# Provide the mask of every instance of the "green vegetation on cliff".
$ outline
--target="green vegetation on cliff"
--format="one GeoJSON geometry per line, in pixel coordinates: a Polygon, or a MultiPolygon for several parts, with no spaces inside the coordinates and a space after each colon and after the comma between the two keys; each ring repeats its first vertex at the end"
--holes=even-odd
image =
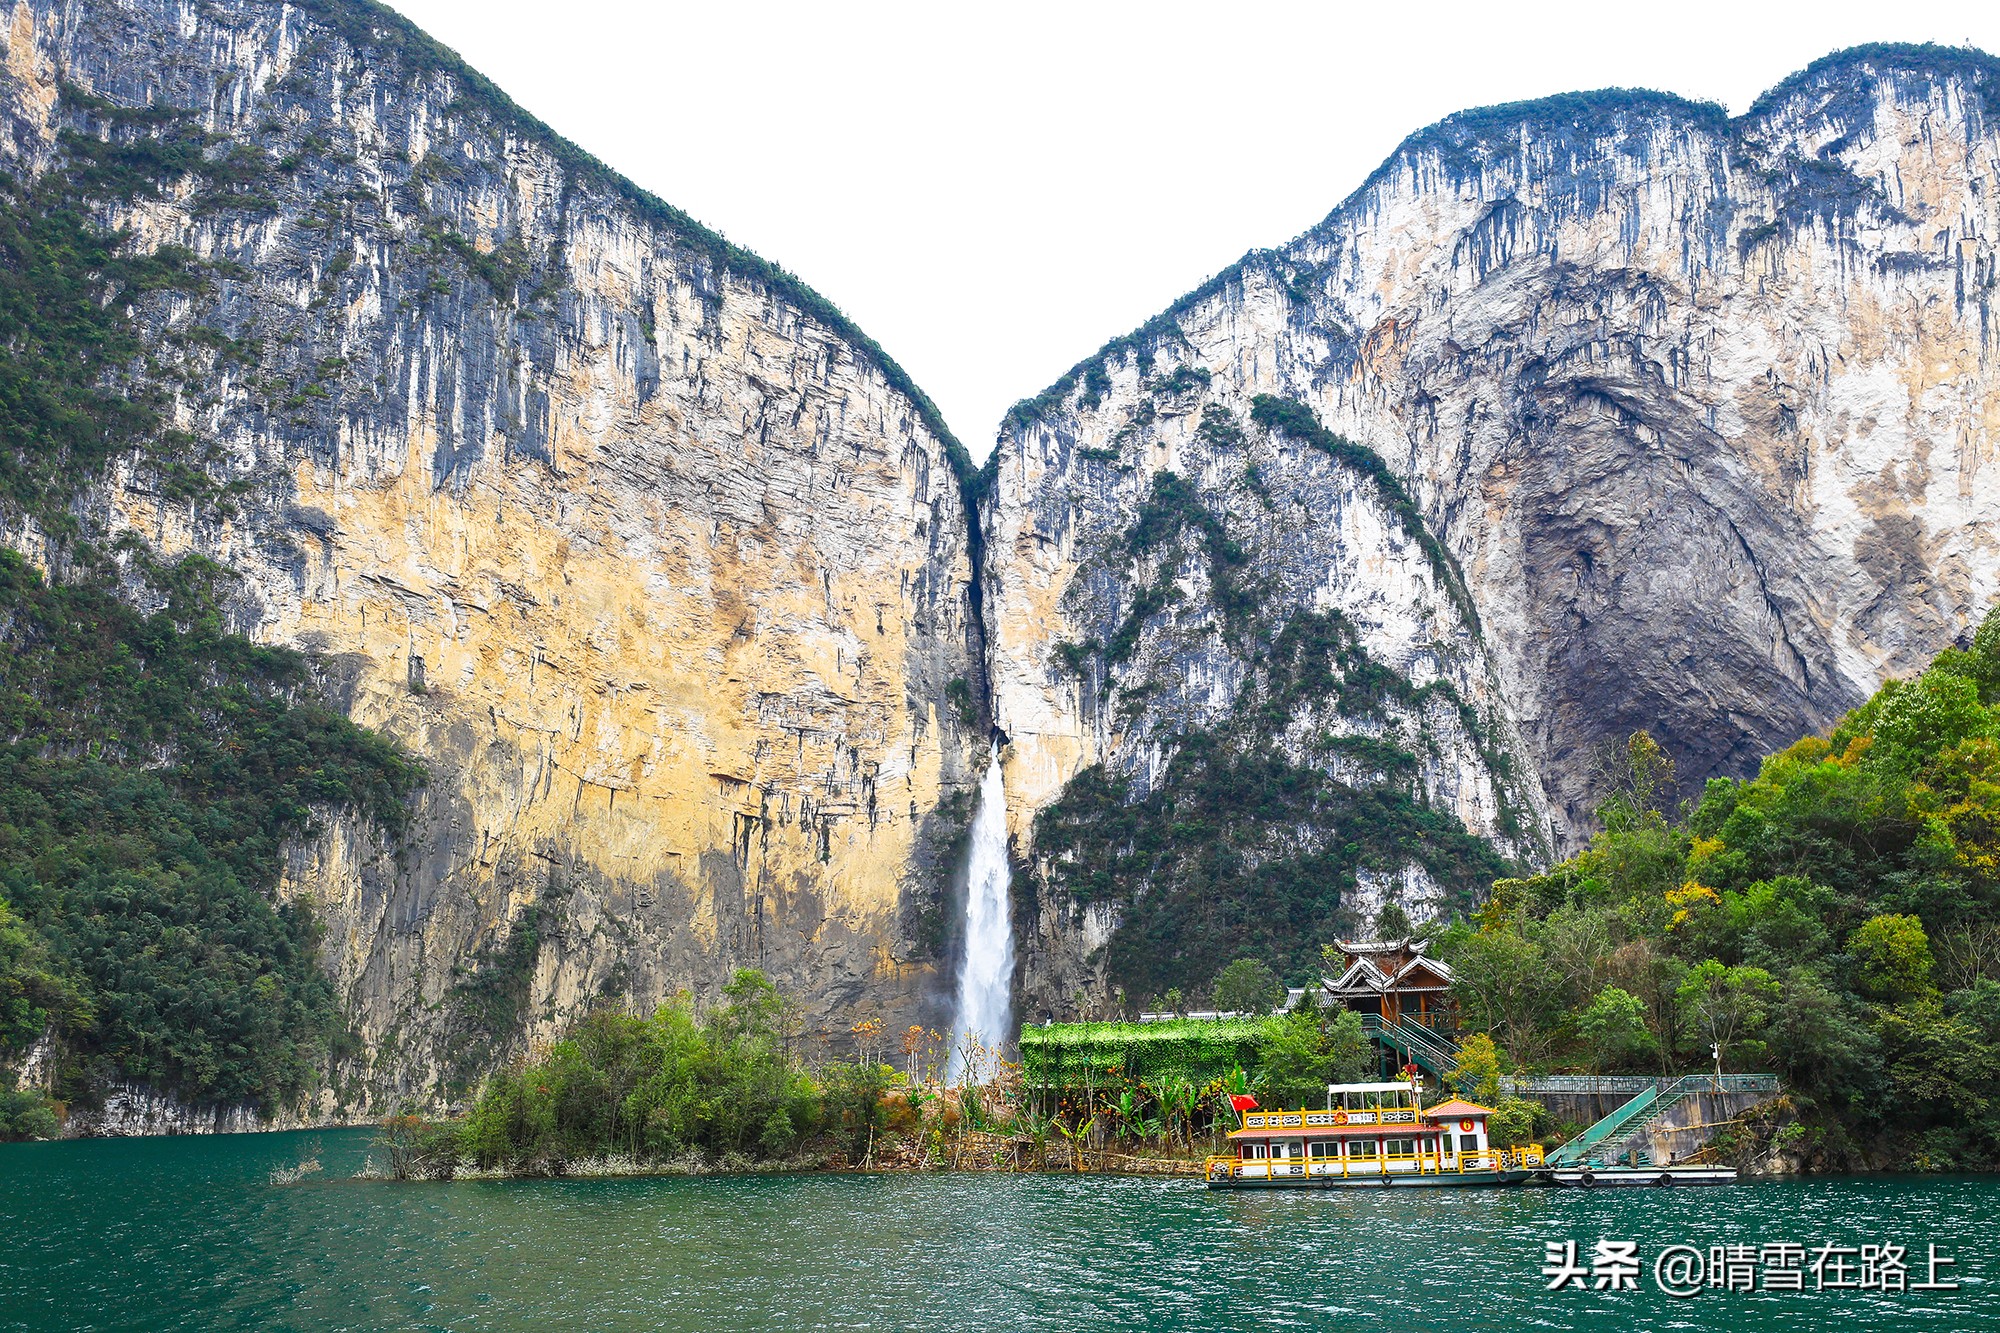
{"type": "Polygon", "coordinates": [[[1303,980],[1320,961],[1320,947],[1342,931],[1360,928],[1349,901],[1365,871],[1393,873],[1414,862],[1465,907],[1507,864],[1487,841],[1469,833],[1455,816],[1428,808],[1414,793],[1415,756],[1389,727],[1391,703],[1419,715],[1435,700],[1459,708],[1445,681],[1420,688],[1367,656],[1352,625],[1332,611],[1298,613],[1261,649],[1231,715],[1217,728],[1183,728],[1163,774],[1146,792],[1097,766],[1078,775],[1036,821],[1037,873],[1024,889],[1057,894],[1071,903],[1115,902],[1121,907],[1121,922],[1108,947],[1109,975],[1135,998],[1206,983],[1226,960],[1251,952],[1263,956],[1287,977],[1303,980]],[[1293,733],[1295,719],[1316,709],[1383,724],[1384,737],[1293,733]],[[1336,778],[1356,761],[1375,772],[1336,778]]]}
{"type": "Polygon", "coordinates": [[[147,292],[192,282],[187,257],[173,252],[134,257],[89,224],[79,181],[63,180],[59,170],[30,187],[0,175],[0,503],[35,518],[53,538],[66,539],[77,531],[66,500],[114,457],[137,454],[161,474],[162,491],[170,500],[208,489],[205,477],[184,463],[193,442],[162,427],[154,389],[125,382],[143,360],[141,344],[123,314],[124,305],[147,292]]]}
{"type": "Polygon", "coordinates": [[[1429,528],[1414,500],[1377,453],[1325,428],[1310,408],[1293,400],[1259,394],[1253,401],[1252,418],[1256,423],[1323,452],[1371,481],[1384,505],[1397,517],[1407,534],[1419,546],[1468,628],[1477,634],[1480,624],[1476,609],[1455,562],[1429,528]]]}
{"type": "MultiPolygon", "coordinates": [[[[140,256],[91,221],[98,203],[142,196],[160,180],[199,175],[212,189],[238,189],[263,169],[164,112],[122,110],[66,88],[62,105],[84,129],[63,134],[64,159],[32,184],[0,179],[0,503],[47,536],[61,581],[48,582],[17,553],[0,549],[0,1070],[41,1042],[44,1077],[60,1100],[91,1100],[110,1082],[130,1078],[193,1102],[250,1102],[272,1109],[310,1088],[346,1040],[334,995],[317,959],[317,927],[305,907],[275,902],[284,844],[313,830],[319,812],[348,807],[395,830],[420,770],[396,749],[322,704],[310,660],[228,632],[224,608],[229,572],[196,557],[165,565],[129,536],[110,554],[86,540],[71,501],[114,460],[136,460],[168,502],[221,511],[227,493],[205,474],[199,442],[165,424],[157,385],[167,372],[144,347],[126,311],[149,292],[210,280],[193,256],[172,250],[140,256]],[[128,592],[158,608],[147,614],[123,599],[128,592]]],[[[47,1133],[54,1122],[39,1093],[6,1091],[0,1137],[47,1133]]]]}
{"type": "Polygon", "coordinates": [[[145,572],[162,609],[148,616],[96,584],[47,585],[12,552],[0,552],[0,623],[7,627],[0,662],[0,1064],[47,1034],[58,1097],[86,1099],[110,1080],[138,1079],[191,1101],[281,1104],[311,1086],[344,1033],[330,984],[317,961],[317,927],[306,907],[274,902],[284,843],[312,831],[319,810],[350,807],[395,828],[420,771],[392,746],[316,701],[308,659],[226,632],[221,611],[222,570],[195,559],[145,572]]]}
{"type": "Polygon", "coordinates": [[[1455,969],[1464,1018],[1528,1067],[1659,1071],[1707,1064],[1716,1045],[1726,1067],[1779,1072],[1800,1115],[1799,1145],[1820,1166],[1992,1167],[2000,1161],[2000,609],[1987,616],[1969,651],[1946,650],[1919,679],[1890,682],[1825,737],[1809,737],[1766,759],[1754,779],[1710,781],[1700,799],[1675,812],[1661,808],[1672,783],[1668,761],[1643,734],[1632,739],[1622,787],[1601,810],[1604,829],[1583,853],[1534,878],[1502,880],[1475,920],[1443,931],[1437,948],[1455,969]]]}

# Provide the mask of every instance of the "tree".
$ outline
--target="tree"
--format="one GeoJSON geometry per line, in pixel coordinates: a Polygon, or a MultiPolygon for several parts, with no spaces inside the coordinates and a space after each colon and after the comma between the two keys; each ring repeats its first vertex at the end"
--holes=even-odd
{"type": "Polygon", "coordinates": [[[1636,996],[1618,986],[1605,986],[1579,1016],[1577,1022],[1578,1031],[1590,1045],[1598,1071],[1642,1058],[1655,1050],[1657,1042],[1647,1024],[1645,1004],[1636,996]]]}
{"type": "Polygon", "coordinates": [[[1406,910],[1397,902],[1386,899],[1377,913],[1374,924],[1375,935],[1378,940],[1389,940],[1408,939],[1414,932],[1414,926],[1406,910]]]}
{"type": "Polygon", "coordinates": [[[89,1004],[66,979],[56,975],[47,947],[14,915],[6,898],[0,898],[0,1057],[30,1046],[54,1022],[57,1026],[73,1028],[89,1025],[89,1004]]]}
{"type": "Polygon", "coordinates": [[[1457,927],[1441,941],[1441,952],[1454,974],[1453,993],[1460,1003],[1465,1026],[1472,1031],[1485,1031],[1520,1058],[1531,1062],[1547,1045],[1546,1031],[1565,1006],[1549,985],[1547,958],[1539,945],[1509,927],[1474,932],[1457,927]]]}
{"type": "Polygon", "coordinates": [[[1918,1123],[1927,1120],[1960,1129],[1989,1128],[1978,1124],[1992,1111],[1991,1092],[2000,1075],[2000,1053],[1987,1043],[1981,1030],[1964,1015],[1947,1013],[1935,997],[1925,997],[1883,1012],[1879,1024],[1889,1089],[1898,1113],[1918,1123]]]}
{"type": "Polygon", "coordinates": [[[1230,963],[1218,976],[1215,985],[1214,1000],[1217,1010],[1259,1014],[1267,1014],[1285,999],[1285,988],[1277,975],[1261,959],[1243,958],[1230,963]]]}
{"type": "Polygon", "coordinates": [[[1747,966],[1730,967],[1710,958],[1690,970],[1677,991],[1677,998],[1694,1020],[1698,1030],[1709,1039],[1719,1081],[1727,1049],[1739,1040],[1739,1035],[1759,1031],[1768,1020],[1770,1009],[1780,995],[1779,983],[1763,968],[1747,966]]]}
{"type": "Polygon", "coordinates": [[[2000,728],[2000,718],[1981,703],[1981,683],[1951,670],[1931,669],[1913,682],[1891,682],[1859,712],[1864,716],[1872,710],[1868,759],[1871,765],[1906,774],[1914,772],[1934,756],[1960,742],[1977,737],[1993,737],[2000,728]]]}
{"type": "Polygon", "coordinates": [[[1592,784],[1607,794],[1595,813],[1606,830],[1617,834],[1649,825],[1663,826],[1677,792],[1677,775],[1672,757],[1644,730],[1634,731],[1622,749],[1609,747],[1597,754],[1592,784]]]}
{"type": "Polygon", "coordinates": [[[1933,961],[1927,936],[1919,919],[1911,915],[1878,915],[1863,923],[1850,938],[1849,948],[1858,965],[1859,990],[1870,997],[1893,1002],[1916,998],[1932,992],[1933,961]]]}
{"type": "Polygon", "coordinates": [[[1551,1117],[1542,1103],[1530,1099],[1510,1096],[1499,1100],[1488,1122],[1489,1142],[1496,1147],[1516,1147],[1533,1141],[1550,1126],[1551,1117]]]}
{"type": "Polygon", "coordinates": [[[2000,704],[2000,604],[1989,610],[1974,638],[1968,660],[1967,675],[1979,684],[1981,701],[1988,704],[2000,704]]]}
{"type": "Polygon", "coordinates": [[[1357,1080],[1368,1067],[1371,1047],[1356,1014],[1347,1010],[1327,1010],[1303,1004],[1277,1023],[1260,1052],[1255,1085],[1267,1106],[1312,1106],[1322,1104],[1328,1084],[1357,1080]]]}
{"type": "Polygon", "coordinates": [[[1879,1104],[1882,1096],[1881,1042],[1868,1022],[1863,1004],[1856,997],[1835,991],[1814,968],[1799,966],[1786,973],[1781,984],[1782,1001],[1774,1011],[1768,1035],[1778,1070],[1788,1087],[1806,1099],[1828,1101],[1841,1107],[1879,1104]]]}
{"type": "Polygon", "coordinates": [[[1499,1099],[1500,1052],[1488,1034],[1476,1033],[1465,1038],[1460,1044],[1457,1062],[1447,1076],[1448,1082],[1481,1104],[1495,1105],[1499,1099]]]}

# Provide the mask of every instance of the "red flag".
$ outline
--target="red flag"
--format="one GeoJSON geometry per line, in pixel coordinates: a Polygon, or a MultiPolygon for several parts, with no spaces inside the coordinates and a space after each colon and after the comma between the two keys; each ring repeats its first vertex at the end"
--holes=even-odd
{"type": "Polygon", "coordinates": [[[1230,1098],[1233,1109],[1239,1113],[1258,1108],[1258,1103],[1254,1096],[1243,1094],[1233,1094],[1230,1098]]]}

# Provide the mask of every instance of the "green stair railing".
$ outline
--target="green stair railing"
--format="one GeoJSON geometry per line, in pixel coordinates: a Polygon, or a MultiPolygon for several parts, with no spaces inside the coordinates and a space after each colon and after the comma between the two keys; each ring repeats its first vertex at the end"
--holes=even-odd
{"type": "MultiPolygon", "coordinates": [[[[1630,1144],[1673,1106],[1685,1098],[1687,1089],[1662,1096],[1644,1113],[1628,1123],[1618,1133],[1616,1142],[1630,1144]]],[[[1629,1155],[1633,1166],[1653,1165],[1650,1152],[1645,1149],[1634,1147],[1629,1149],[1629,1155]]]]}
{"type": "MultiPolygon", "coordinates": [[[[1628,1143],[1688,1096],[1703,1092],[1776,1092],[1780,1084],[1773,1075],[1733,1075],[1691,1074],[1657,1084],[1655,1088],[1641,1093],[1584,1131],[1576,1139],[1548,1154],[1544,1161],[1550,1166],[1572,1166],[1594,1159],[1593,1151],[1608,1142],[1628,1143]]],[[[1650,1154],[1638,1149],[1631,1151],[1635,1165],[1650,1165],[1650,1154]]]]}
{"type": "Polygon", "coordinates": [[[1642,1092],[1608,1115],[1591,1125],[1574,1139],[1546,1155],[1545,1164],[1552,1166],[1572,1166],[1583,1160],[1586,1153],[1651,1108],[1661,1097],[1660,1091],[1656,1088],[1642,1092]]]}
{"type": "Polygon", "coordinates": [[[1387,1021],[1377,1015],[1362,1015],[1363,1030],[1376,1042],[1394,1051],[1419,1067],[1428,1071],[1443,1083],[1458,1062],[1458,1052],[1455,1045],[1426,1028],[1412,1024],[1387,1021]]]}

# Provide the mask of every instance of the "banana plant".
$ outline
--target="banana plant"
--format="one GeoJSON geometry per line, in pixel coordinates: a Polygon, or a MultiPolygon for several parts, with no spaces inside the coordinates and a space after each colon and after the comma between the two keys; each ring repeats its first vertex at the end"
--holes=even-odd
{"type": "Polygon", "coordinates": [[[1160,1129],[1160,1120],[1145,1115],[1140,1108],[1141,1104],[1129,1088],[1122,1091],[1115,1110],[1124,1129],[1142,1140],[1159,1137],[1160,1129]]]}
{"type": "Polygon", "coordinates": [[[1192,1117],[1201,1092],[1193,1081],[1177,1073],[1166,1076],[1154,1092],[1164,1111],[1169,1134],[1184,1141],[1188,1140],[1192,1130],[1192,1117]]]}
{"type": "Polygon", "coordinates": [[[1059,1116],[1050,1123],[1070,1142],[1073,1170],[1081,1174],[1083,1169],[1080,1142],[1089,1132],[1096,1123],[1095,1114],[1083,1120],[1073,1129],[1063,1123],[1059,1116]]]}

